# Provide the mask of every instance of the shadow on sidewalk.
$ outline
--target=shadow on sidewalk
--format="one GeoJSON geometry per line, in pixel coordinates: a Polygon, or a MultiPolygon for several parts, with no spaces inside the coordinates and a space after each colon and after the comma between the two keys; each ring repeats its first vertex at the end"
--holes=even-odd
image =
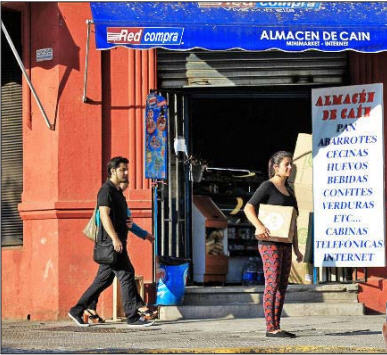
{"type": "Polygon", "coordinates": [[[368,336],[371,335],[375,335],[380,334],[381,336],[382,332],[380,331],[371,331],[368,329],[364,330],[359,330],[343,332],[331,333],[325,333],[325,335],[332,336],[349,336],[364,335],[368,336]]]}

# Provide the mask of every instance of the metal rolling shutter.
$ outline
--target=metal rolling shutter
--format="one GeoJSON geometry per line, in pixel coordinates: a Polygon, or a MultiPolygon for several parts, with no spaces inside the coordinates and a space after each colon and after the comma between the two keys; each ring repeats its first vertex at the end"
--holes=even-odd
{"type": "MultiPolygon", "coordinates": [[[[23,155],[22,132],[22,95],[21,72],[4,36],[2,33],[1,94],[1,232],[2,246],[9,245],[18,245],[22,244],[23,236],[23,226],[22,221],[19,215],[17,206],[21,201],[21,197],[23,186],[23,155]]],[[[16,48],[20,50],[21,46],[20,21],[20,13],[4,12],[2,16],[5,24],[14,42],[16,48]]]]}
{"type": "Polygon", "coordinates": [[[310,51],[299,53],[292,53],[277,51],[254,52],[237,50],[221,51],[192,50],[183,52],[159,49],[157,53],[158,83],[160,88],[209,87],[256,86],[297,85],[307,85],[311,86],[324,85],[339,85],[345,82],[347,71],[347,54],[343,52],[335,53],[328,53],[316,51],[310,51]]]}

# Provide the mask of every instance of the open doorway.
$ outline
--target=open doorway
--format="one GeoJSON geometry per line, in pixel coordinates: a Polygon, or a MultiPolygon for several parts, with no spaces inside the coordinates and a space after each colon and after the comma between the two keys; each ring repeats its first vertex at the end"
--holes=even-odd
{"type": "Polygon", "coordinates": [[[266,172],[267,161],[273,153],[279,150],[286,150],[293,151],[297,137],[298,132],[311,133],[310,104],[309,98],[306,93],[304,97],[265,97],[225,98],[193,98],[191,102],[191,138],[193,155],[205,160],[212,166],[227,167],[256,170],[266,172]]]}
{"type": "MultiPolygon", "coordinates": [[[[219,229],[216,235],[213,228],[206,228],[205,248],[196,245],[204,242],[198,239],[198,226],[201,222],[196,218],[198,212],[193,206],[193,232],[192,239],[194,282],[220,282],[224,284],[234,284],[263,282],[263,277],[258,280],[244,280],[244,269],[255,265],[259,268],[260,258],[254,233],[254,228],[248,223],[242,209],[256,189],[267,177],[267,164],[271,155],[279,150],[294,151],[298,133],[311,133],[310,98],[309,90],[298,92],[253,93],[243,94],[236,91],[232,94],[211,93],[207,95],[191,95],[189,109],[190,122],[189,129],[190,150],[195,161],[205,168],[200,178],[193,181],[192,192],[195,201],[195,196],[205,196],[210,198],[224,215],[227,221],[227,227],[219,229]],[[205,276],[200,278],[195,270],[204,259],[208,269],[201,267],[205,276]],[[223,278],[215,273],[224,273],[223,278]],[[205,259],[199,254],[206,253],[205,259]],[[226,261],[222,255],[227,256],[226,261]]],[[[205,222],[207,226],[211,225],[211,216],[207,216],[209,220],[205,222]]],[[[205,213],[205,208],[198,206],[199,210],[205,213]]]]}
{"type": "MultiPolygon", "coordinates": [[[[225,283],[240,282],[242,265],[246,264],[246,258],[257,255],[257,242],[252,237],[252,228],[245,220],[242,209],[260,183],[267,178],[267,163],[270,156],[278,150],[294,151],[299,132],[311,134],[311,124],[310,100],[312,88],[344,85],[348,84],[348,56],[346,52],[328,53],[317,51],[309,51],[301,53],[291,53],[279,51],[260,51],[254,52],[234,50],[220,52],[203,50],[177,51],[159,49],[157,53],[158,88],[166,95],[169,106],[169,173],[167,183],[160,187],[160,255],[184,256],[192,259],[195,265],[195,242],[202,233],[194,234],[194,197],[198,195],[210,198],[225,216],[227,224],[223,238],[226,242],[223,249],[229,254],[229,265],[225,283]],[[185,138],[191,162],[181,153],[175,153],[173,147],[174,139],[179,136],[185,138]],[[236,275],[230,275],[229,270],[234,270],[236,275]]],[[[208,240],[217,246],[216,250],[221,251],[219,243],[208,240]]],[[[207,252],[204,245],[202,252],[207,252]]],[[[215,232],[209,228],[208,233],[215,232]]]]}

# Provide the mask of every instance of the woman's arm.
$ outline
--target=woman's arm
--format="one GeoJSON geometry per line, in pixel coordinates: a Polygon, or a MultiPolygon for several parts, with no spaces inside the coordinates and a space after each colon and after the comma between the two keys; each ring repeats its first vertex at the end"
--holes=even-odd
{"type": "Polygon", "coordinates": [[[297,262],[301,262],[303,259],[303,254],[299,251],[298,244],[298,236],[297,225],[295,222],[294,229],[293,244],[293,248],[295,253],[297,257],[297,262]]]}
{"type": "Polygon", "coordinates": [[[129,230],[133,233],[138,237],[142,239],[151,241],[152,243],[155,239],[154,236],[141,228],[141,227],[134,223],[133,222],[132,228],[129,230]]]}
{"type": "Polygon", "coordinates": [[[247,218],[253,225],[256,229],[255,231],[255,235],[259,235],[265,238],[269,237],[270,233],[270,232],[258,218],[258,217],[256,213],[254,205],[250,204],[251,203],[246,203],[244,210],[244,212],[247,218]]]}
{"type": "Polygon", "coordinates": [[[268,190],[271,185],[270,181],[265,181],[258,187],[249,201],[245,204],[244,212],[247,218],[253,225],[256,229],[254,234],[263,238],[269,238],[270,232],[259,219],[255,210],[255,206],[259,206],[260,203],[266,203],[268,196],[268,190]]]}
{"type": "Polygon", "coordinates": [[[130,227],[130,231],[138,237],[142,239],[146,239],[146,238],[149,233],[143,229],[135,223],[134,222],[131,229],[130,227]]]}
{"type": "Polygon", "coordinates": [[[142,239],[151,241],[152,243],[155,239],[154,236],[143,229],[135,223],[133,223],[132,214],[131,215],[131,211],[128,207],[127,212],[127,214],[131,220],[132,224],[128,225],[128,229],[134,234],[138,237],[142,239]]]}

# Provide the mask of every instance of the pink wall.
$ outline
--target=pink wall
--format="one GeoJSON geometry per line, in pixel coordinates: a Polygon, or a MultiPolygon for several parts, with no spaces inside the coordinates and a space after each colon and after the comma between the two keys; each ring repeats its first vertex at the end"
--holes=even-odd
{"type": "MultiPolygon", "coordinates": [[[[51,123],[55,123],[55,130],[48,129],[34,100],[23,82],[23,176],[24,190],[19,208],[24,227],[23,247],[2,248],[3,269],[2,310],[3,318],[25,319],[29,314],[32,320],[44,320],[65,318],[68,310],[92,282],[98,266],[92,261],[92,242],[85,238],[81,232],[95,205],[96,194],[106,176],[106,163],[113,155],[124,155],[130,159],[131,180],[128,194],[135,221],[146,229],[151,230],[151,192],[149,183],[143,178],[142,123],[144,98],[150,87],[155,87],[154,51],[135,52],[124,49],[112,50],[108,62],[95,47],[92,28],[88,69],[89,81],[87,92],[91,102],[84,104],[82,98],[86,35],[86,19],[92,19],[89,3],[20,3],[13,6],[32,16],[29,25],[28,16],[24,16],[24,62],[51,123]],[[35,51],[40,48],[53,48],[54,60],[39,63],[35,62],[35,51]]],[[[152,263],[152,248],[150,243],[133,237],[129,243],[129,252],[137,274],[143,275],[146,282],[153,282],[152,263]]],[[[99,305],[99,312],[105,317],[112,316],[112,288],[102,294],[99,305]]]]}

